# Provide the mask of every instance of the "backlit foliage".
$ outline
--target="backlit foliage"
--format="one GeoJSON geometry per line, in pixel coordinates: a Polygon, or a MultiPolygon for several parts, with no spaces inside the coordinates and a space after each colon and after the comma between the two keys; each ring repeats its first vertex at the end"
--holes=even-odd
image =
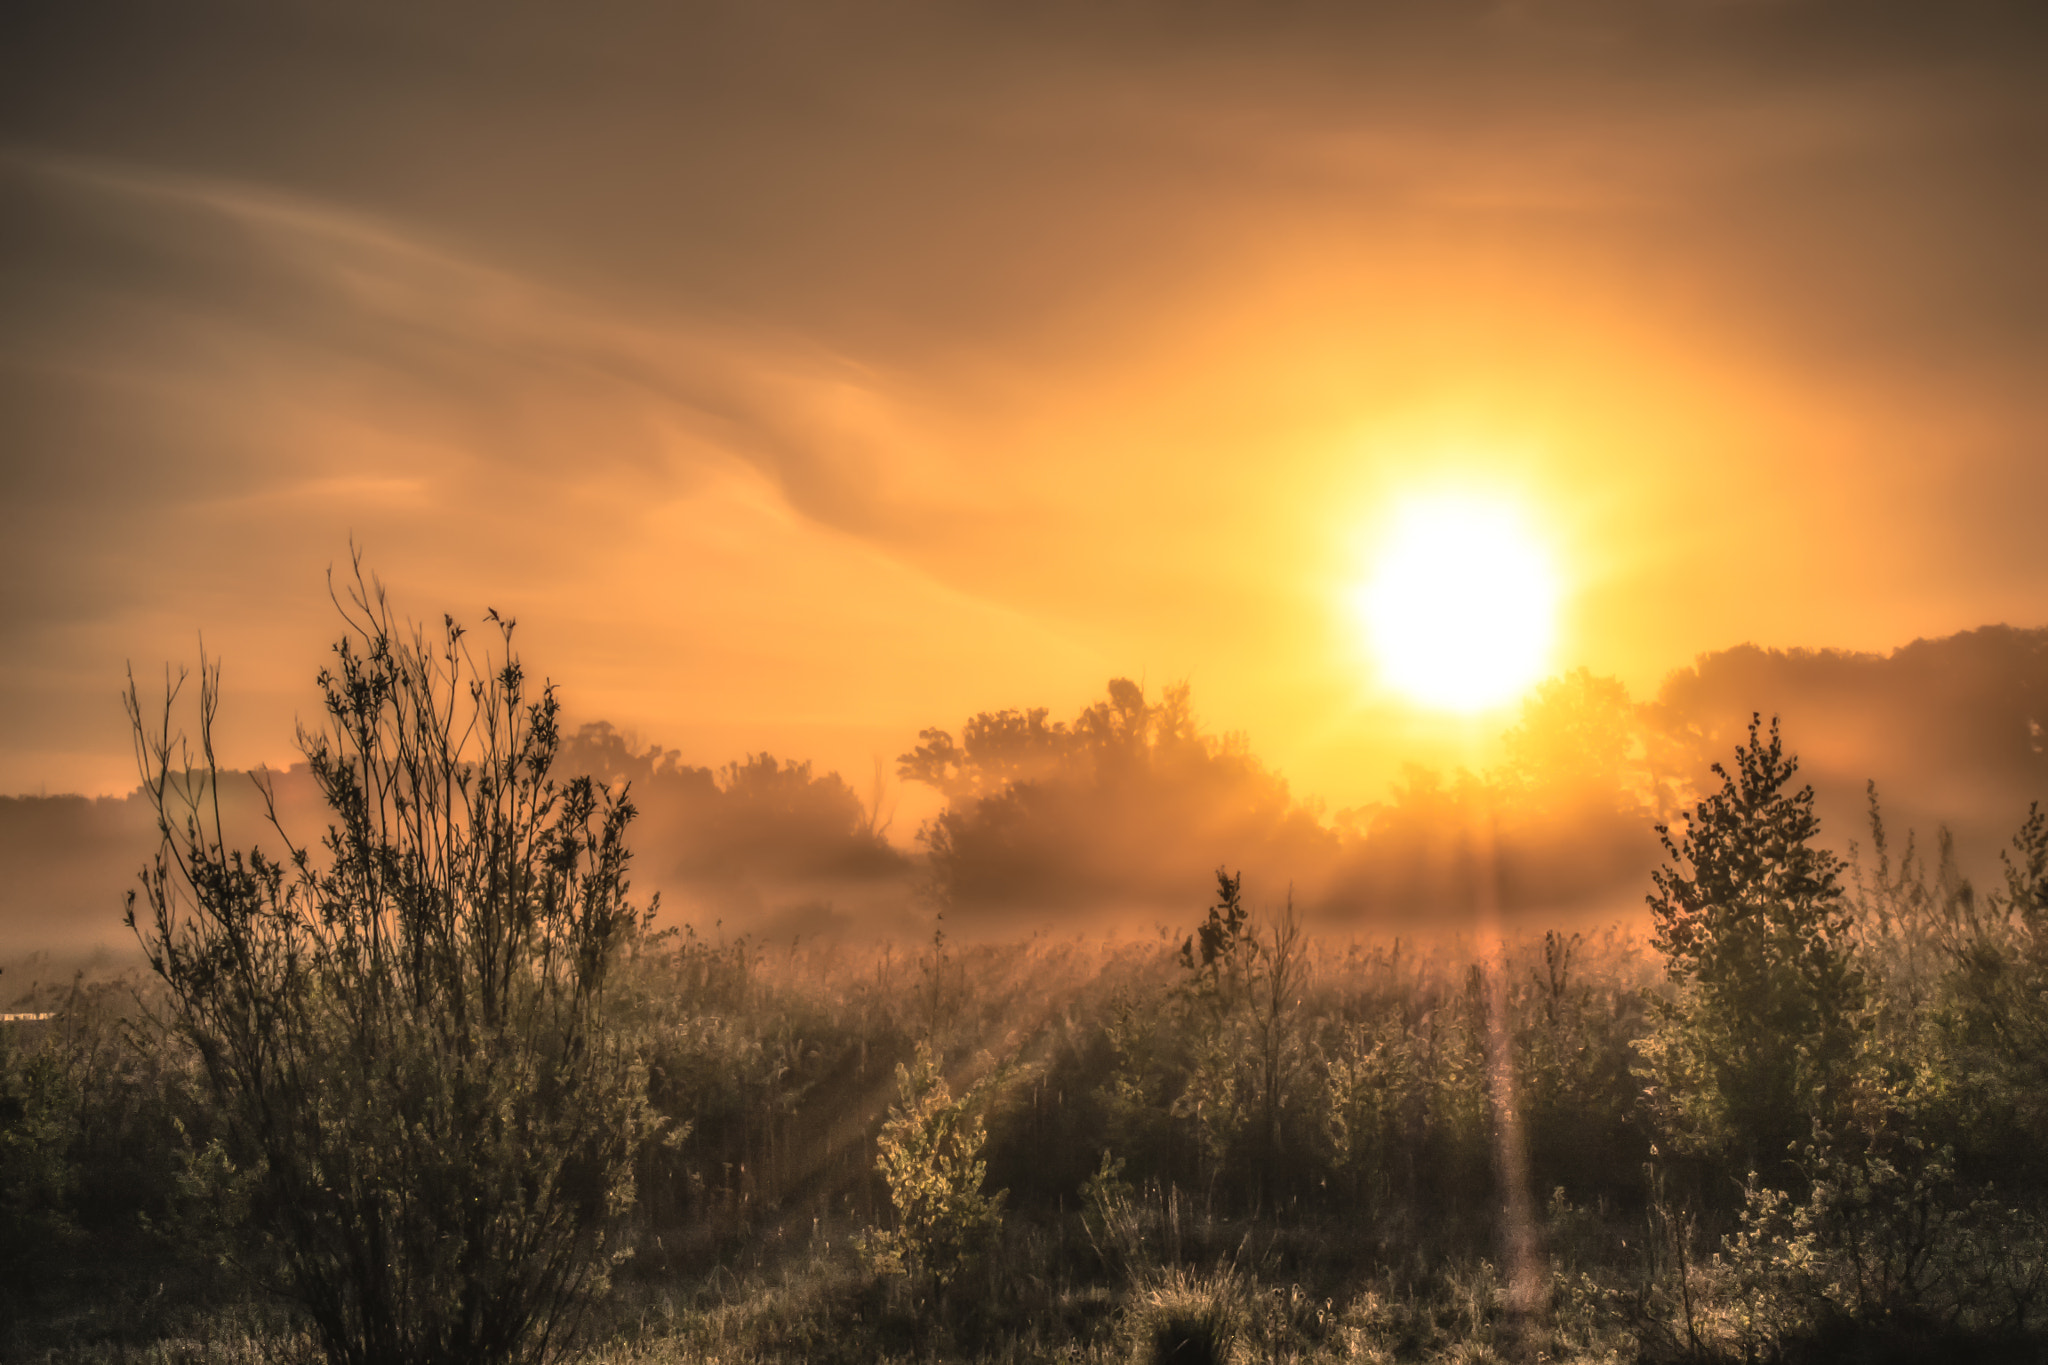
{"type": "Polygon", "coordinates": [[[1743,1165],[1775,1183],[1789,1154],[1818,1122],[1829,1125],[1847,1102],[1856,1045],[1856,1015],[1864,1003],[1863,978],[1853,955],[1850,905],[1840,882],[1841,860],[1819,845],[1812,788],[1788,789],[1798,764],[1785,754],[1775,721],[1764,739],[1754,717],[1734,773],[1716,763],[1723,788],[1696,805],[1679,839],[1659,828],[1671,863],[1653,875],[1654,939],[1678,992],[1659,1009],[1659,1026],[1645,1050],[1662,1119],[1680,1143],[1697,1150],[1729,1149],[1743,1165]]]}
{"type": "Polygon", "coordinates": [[[983,1120],[977,1110],[997,1078],[989,1077],[956,1100],[929,1045],[920,1041],[912,1060],[897,1067],[898,1099],[878,1134],[876,1162],[893,1210],[894,1226],[874,1232],[867,1244],[883,1273],[902,1273],[947,1287],[982,1260],[1000,1226],[1005,1193],[988,1194],[983,1188],[986,1178],[983,1120]]]}
{"type": "MultiPolygon", "coordinates": [[[[2047,1054],[2048,817],[2025,819],[2000,887],[1978,894],[1951,864],[1888,840],[1873,804],[1869,845],[1846,864],[1830,854],[1788,748],[1759,723],[1667,841],[1651,897],[1656,936],[1533,927],[1507,946],[1497,994],[1490,946],[1457,936],[1346,938],[1304,930],[1283,883],[1225,869],[1140,938],[955,936],[955,908],[921,949],[708,931],[626,934],[529,968],[495,998],[536,1003],[589,962],[602,977],[467,1043],[454,1023],[381,1033],[371,1053],[348,1054],[340,1001],[438,1021],[435,978],[422,1016],[396,1009],[422,989],[395,958],[374,992],[295,985],[320,958],[318,937],[242,999],[289,1057],[295,1029],[319,1027],[322,1086],[257,1112],[216,1078],[248,1040],[209,1041],[167,984],[139,993],[180,1027],[163,1034],[114,991],[33,992],[59,1019],[0,1048],[0,1151],[28,1154],[0,1190],[16,1236],[45,1237],[50,1272],[5,1289],[47,1324],[0,1340],[7,1354],[41,1358],[89,1283],[76,1258],[111,1247],[146,1214],[158,1235],[120,1284],[187,1283],[149,1303],[240,1302],[190,1254],[219,1246],[286,1279],[292,1255],[324,1272],[341,1263],[284,1221],[263,1115],[298,1142],[309,1117],[349,1143],[315,1155],[367,1189],[362,1226],[395,1210],[469,1235],[447,1193],[496,1197],[506,1228],[539,1198],[561,1198],[585,1250],[622,1204],[637,1248],[586,1340],[590,1360],[1615,1360],[2038,1359],[2048,1332],[2047,1054]],[[1533,1309],[1505,1288],[1499,1147],[1504,1097],[1517,1106],[1547,1291],[1533,1309]],[[454,1081],[517,1081],[486,1122],[454,1081]],[[369,1102],[392,1079],[406,1131],[369,1102]],[[238,1209],[273,1260],[234,1237],[238,1209]]],[[[1134,688],[1115,688],[1078,728],[1023,712],[922,750],[965,838],[997,840],[1020,858],[1173,770],[1232,761],[1134,688]]],[[[1518,795],[1524,810],[1581,799],[1618,821],[1660,799],[1617,778],[1646,757],[1641,735],[1593,744],[1627,707],[1616,690],[1579,676],[1536,699],[1500,773],[1416,784],[1366,824],[1390,840],[1424,807],[1518,795]]],[[[816,820],[845,849],[863,841],[843,786],[755,759],[714,789],[816,820]]],[[[332,857],[239,864],[203,843],[224,886],[253,886],[249,934],[273,933],[302,877],[322,892],[332,857]]],[[[569,792],[579,878],[623,912],[602,792],[569,792]]],[[[220,1317],[213,1358],[292,1349],[311,1312],[284,1321],[220,1317]]],[[[449,1256],[416,1273],[455,1315],[502,1271],[449,1256]]],[[[116,1342],[154,1343],[184,1328],[183,1307],[138,1308],[93,1329],[116,1342]]],[[[314,1221],[339,1205],[316,1184],[293,1216],[314,1221]]]]}
{"type": "Polygon", "coordinates": [[[606,983],[643,924],[627,898],[625,833],[633,807],[585,779],[558,788],[548,775],[559,739],[552,688],[532,700],[503,622],[499,658],[477,661],[452,621],[434,638],[398,629],[383,598],[357,581],[333,664],[321,674],[325,721],[300,739],[332,819],[317,851],[286,841],[283,858],[226,848],[210,786],[218,674],[202,673],[196,757],[130,693],[147,788],[160,818],[161,847],[130,913],[152,969],[167,988],[176,1030],[203,1064],[212,1142],[190,1169],[213,1180],[215,1198],[247,1211],[241,1264],[301,1308],[330,1360],[354,1364],[511,1361],[546,1357],[606,1282],[613,1224],[633,1200],[633,1155],[653,1130],[640,1063],[605,1020],[606,983]]]}

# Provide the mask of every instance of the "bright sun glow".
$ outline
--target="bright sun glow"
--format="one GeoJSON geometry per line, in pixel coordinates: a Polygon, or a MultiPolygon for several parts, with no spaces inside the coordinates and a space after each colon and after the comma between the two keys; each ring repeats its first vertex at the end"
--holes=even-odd
{"type": "Polygon", "coordinates": [[[1414,701],[1434,708],[1471,712],[1510,700],[1543,676],[1549,665],[1559,593],[1550,560],[1513,507],[1458,495],[1409,502],[1399,510],[1378,550],[1371,579],[1360,589],[1355,603],[1385,682],[1414,701]]]}

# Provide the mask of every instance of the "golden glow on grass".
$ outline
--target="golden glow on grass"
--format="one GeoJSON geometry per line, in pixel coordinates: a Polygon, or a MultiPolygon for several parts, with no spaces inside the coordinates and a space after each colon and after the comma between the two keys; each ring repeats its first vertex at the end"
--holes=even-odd
{"type": "Polygon", "coordinates": [[[1372,576],[1357,594],[1356,606],[1382,677],[1389,686],[1419,704],[1468,713],[1510,701],[1548,672],[1559,598],[1558,580],[1549,557],[1514,506],[1467,495],[1442,495],[1402,504],[1377,550],[1372,576]]]}

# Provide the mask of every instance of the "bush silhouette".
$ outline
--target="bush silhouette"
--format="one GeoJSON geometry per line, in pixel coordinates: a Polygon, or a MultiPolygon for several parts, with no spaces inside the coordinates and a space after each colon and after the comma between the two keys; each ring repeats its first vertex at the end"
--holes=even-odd
{"type": "Polygon", "coordinates": [[[1694,1151],[1727,1153],[1775,1183],[1793,1150],[1843,1103],[1855,1052],[1855,1014],[1865,1002],[1863,980],[1851,946],[1851,909],[1840,883],[1841,860],[1813,842],[1819,834],[1812,787],[1787,790],[1798,763],[1785,753],[1775,720],[1766,739],[1759,737],[1760,716],[1753,716],[1734,774],[1715,764],[1723,788],[1688,812],[1681,839],[1658,827],[1670,862],[1653,875],[1656,891],[1647,898],[1655,920],[1655,943],[1680,990],[1643,1046],[1667,1130],[1694,1151]]]}
{"type": "Polygon", "coordinates": [[[630,804],[585,779],[558,786],[547,776],[559,740],[552,688],[530,698],[508,620],[496,622],[501,655],[477,658],[451,619],[436,636],[398,629],[381,588],[366,583],[358,563],[332,665],[321,673],[325,722],[298,739],[332,817],[320,850],[287,845],[282,858],[226,848],[212,776],[219,668],[201,664],[195,755],[172,727],[178,687],[170,687],[160,723],[146,717],[131,678],[128,702],[162,843],[128,918],[173,1000],[176,1027],[201,1057],[219,1138],[190,1168],[214,1180],[224,1205],[244,1211],[241,1245],[253,1271],[302,1310],[329,1359],[349,1365],[540,1360],[559,1344],[607,1277],[608,1227],[633,1199],[632,1156],[651,1131],[641,1072],[604,1020],[606,972],[645,924],[626,899],[630,804]]]}

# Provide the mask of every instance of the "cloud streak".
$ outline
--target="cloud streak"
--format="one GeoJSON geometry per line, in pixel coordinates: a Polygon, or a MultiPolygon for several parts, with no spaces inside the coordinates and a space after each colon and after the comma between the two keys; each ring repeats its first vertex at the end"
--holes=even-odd
{"type": "MultiPolygon", "coordinates": [[[[369,7],[316,14],[219,5],[202,22],[139,5],[109,24],[38,10],[0,61],[0,531],[0,785],[119,788],[124,748],[104,696],[124,659],[182,655],[203,624],[232,659],[318,660],[320,575],[353,533],[420,606],[516,606],[603,716],[681,739],[690,724],[784,726],[690,758],[771,746],[858,771],[922,718],[1020,704],[1080,705],[1104,676],[1193,677],[1223,728],[1246,729],[1299,786],[1348,804],[1377,794],[1398,762],[1394,718],[1343,638],[1342,603],[1375,511],[1411,484],[1460,479],[1521,496],[1556,527],[1574,578],[1565,656],[1649,689],[1673,663],[1741,641],[1878,649],[1999,619],[2034,625],[2048,574],[2030,511],[2048,491],[2037,380],[2048,346],[2042,25],[2012,7],[1453,3],[1418,13],[1308,6],[1284,16],[907,4],[855,16],[802,6],[605,3],[567,16],[369,7]]],[[[284,733],[305,662],[252,677],[262,733],[284,733]]]]}

